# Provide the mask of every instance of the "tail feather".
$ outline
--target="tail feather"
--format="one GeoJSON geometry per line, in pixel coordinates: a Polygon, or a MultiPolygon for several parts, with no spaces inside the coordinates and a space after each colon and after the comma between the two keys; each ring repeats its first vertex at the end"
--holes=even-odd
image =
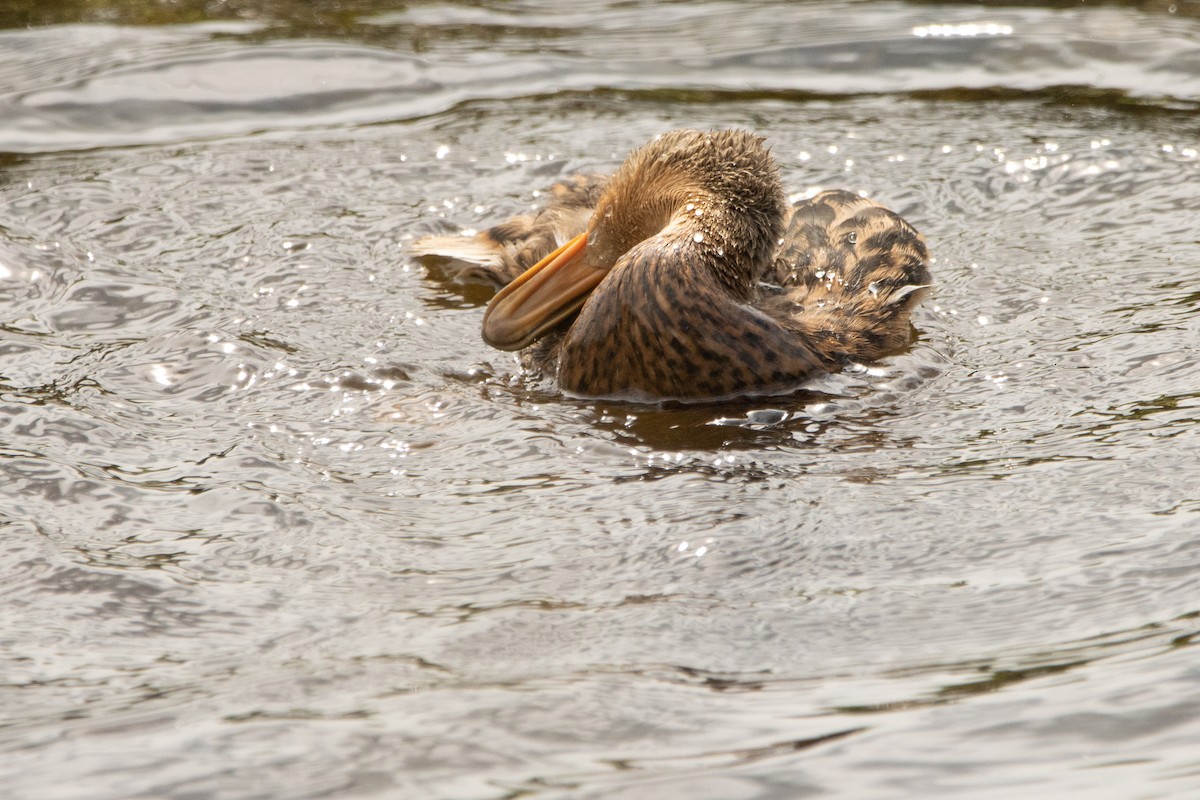
{"type": "Polygon", "coordinates": [[[437,256],[465,262],[483,267],[495,267],[499,265],[501,254],[499,246],[484,235],[477,234],[472,236],[435,235],[421,238],[414,242],[409,251],[416,257],[437,256]]]}
{"type": "Polygon", "coordinates": [[[549,191],[550,198],[546,207],[536,213],[514,217],[472,236],[431,236],[417,240],[410,250],[417,257],[441,256],[457,264],[452,273],[460,279],[476,280],[504,286],[570,239],[584,231],[607,178],[600,175],[579,175],[553,185],[549,191]]]}

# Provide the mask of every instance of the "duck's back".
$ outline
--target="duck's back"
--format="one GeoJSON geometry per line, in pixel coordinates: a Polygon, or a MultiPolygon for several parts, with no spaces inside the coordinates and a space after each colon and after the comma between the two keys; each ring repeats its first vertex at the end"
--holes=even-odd
{"type": "Polygon", "coordinates": [[[760,307],[783,324],[806,334],[827,360],[871,360],[902,347],[910,339],[910,312],[929,285],[928,252],[924,239],[904,218],[876,202],[847,191],[830,190],[794,205],[781,245],[764,280],[765,292],[760,307]]]}

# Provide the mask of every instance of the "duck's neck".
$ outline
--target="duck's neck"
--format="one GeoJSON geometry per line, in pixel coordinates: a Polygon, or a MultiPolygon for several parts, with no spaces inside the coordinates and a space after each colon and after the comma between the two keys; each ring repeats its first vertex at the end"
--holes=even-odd
{"type": "Polygon", "coordinates": [[[772,320],[749,305],[782,235],[786,204],[777,169],[761,141],[745,133],[680,132],[656,141],[632,155],[612,178],[592,217],[587,248],[595,262],[613,267],[588,300],[564,337],[559,360],[559,383],[566,391],[593,396],[718,397],[746,390],[771,389],[817,369],[812,354],[772,320]]]}
{"type": "Polygon", "coordinates": [[[687,399],[728,397],[736,394],[775,391],[795,384],[821,368],[812,351],[772,319],[746,302],[752,289],[732,274],[718,255],[722,243],[692,240],[676,237],[667,243],[649,240],[633,250],[592,295],[563,339],[558,361],[558,381],[563,390],[584,396],[635,399],[687,399]]]}
{"type": "Polygon", "coordinates": [[[658,269],[653,279],[682,284],[692,282],[704,283],[710,278],[735,302],[748,302],[753,298],[756,285],[769,263],[780,229],[779,217],[749,214],[743,209],[733,208],[724,200],[696,193],[679,208],[659,237],[659,250],[670,250],[669,262],[678,254],[679,270],[658,269]]]}
{"type": "Polygon", "coordinates": [[[679,250],[692,246],[700,259],[694,268],[706,270],[736,299],[747,300],[765,270],[782,233],[787,204],[773,160],[756,138],[736,132],[720,135],[681,131],[676,137],[659,140],[633,154],[614,175],[599,202],[589,226],[589,250],[595,263],[618,265],[632,261],[630,254],[641,245],[653,242],[659,250],[679,250]]]}

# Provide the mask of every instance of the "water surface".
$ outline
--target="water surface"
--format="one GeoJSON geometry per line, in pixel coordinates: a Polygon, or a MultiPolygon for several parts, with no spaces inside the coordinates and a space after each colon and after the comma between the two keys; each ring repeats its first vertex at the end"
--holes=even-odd
{"type": "Polygon", "coordinates": [[[950,3],[747,3],[295,4],[279,2],[203,15],[189,3],[12,11],[0,36],[0,517],[4,604],[0,604],[0,777],[12,798],[632,798],[961,797],[1154,798],[1200,793],[1198,418],[1200,414],[1200,140],[1200,11],[1195,3],[961,5],[950,3]],[[534,206],[550,182],[578,171],[608,170],[652,134],[680,126],[746,126],[768,136],[791,193],[843,186],[902,211],[931,241],[937,290],[914,317],[921,336],[908,352],[825,379],[793,398],[677,408],[569,400],[478,339],[488,288],[464,284],[408,255],[415,236],[477,229],[534,206]]]}

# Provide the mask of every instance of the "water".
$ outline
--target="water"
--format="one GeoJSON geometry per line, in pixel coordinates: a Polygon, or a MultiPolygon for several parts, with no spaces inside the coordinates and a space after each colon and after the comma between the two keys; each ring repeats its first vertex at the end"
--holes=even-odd
{"type": "Polygon", "coordinates": [[[643,798],[952,797],[1173,798],[1200,792],[1200,563],[1197,419],[1200,415],[1200,139],[1200,7],[1194,2],[989,7],[934,3],[795,4],[274,4],[253,5],[69,4],[6,12],[0,38],[0,427],[0,570],[0,777],[10,798],[643,798]],[[798,397],[673,409],[568,400],[478,339],[486,288],[461,283],[407,254],[414,237],[482,227],[538,203],[537,191],[571,172],[609,169],[654,133],[680,126],[745,126],[768,135],[791,193],[844,186],[896,207],[929,237],[938,289],[914,318],[921,335],[909,352],[819,382],[798,397]]]}

